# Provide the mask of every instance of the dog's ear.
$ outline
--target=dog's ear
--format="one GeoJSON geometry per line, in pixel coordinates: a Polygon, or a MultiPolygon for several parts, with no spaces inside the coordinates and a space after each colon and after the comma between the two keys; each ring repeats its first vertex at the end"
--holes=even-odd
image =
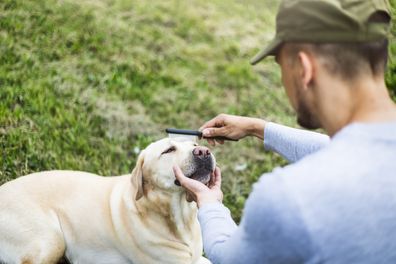
{"type": "Polygon", "coordinates": [[[139,200],[144,195],[143,184],[143,172],[144,156],[144,152],[142,152],[139,156],[135,167],[132,172],[132,176],[131,178],[132,186],[135,188],[133,189],[135,196],[135,200],[139,200]]]}
{"type": "Polygon", "coordinates": [[[194,201],[194,197],[193,196],[190,192],[186,191],[186,201],[189,202],[189,203],[194,201]]]}

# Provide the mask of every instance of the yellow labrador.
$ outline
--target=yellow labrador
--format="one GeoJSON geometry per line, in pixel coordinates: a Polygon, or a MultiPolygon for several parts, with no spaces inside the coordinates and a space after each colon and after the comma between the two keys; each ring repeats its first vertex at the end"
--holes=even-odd
{"type": "Polygon", "coordinates": [[[169,139],[163,139],[149,145],[139,156],[136,166],[131,175],[112,177],[102,177],[89,173],[73,171],[50,171],[31,174],[17,179],[0,186],[0,262],[11,263],[35,263],[39,264],[56,263],[66,257],[71,263],[96,264],[149,263],[196,264],[211,263],[202,256],[202,242],[199,224],[196,215],[196,203],[187,203],[185,191],[177,183],[171,166],[178,164],[186,175],[207,184],[215,165],[215,159],[207,148],[199,146],[193,142],[182,142],[169,139]]]}

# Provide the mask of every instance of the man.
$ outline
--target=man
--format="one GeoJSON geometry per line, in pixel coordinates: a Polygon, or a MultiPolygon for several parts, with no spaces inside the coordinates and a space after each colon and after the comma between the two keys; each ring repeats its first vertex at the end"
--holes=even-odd
{"type": "Polygon", "coordinates": [[[216,169],[209,188],[184,176],[178,167],[174,168],[176,177],[185,188],[193,194],[199,207],[199,219],[202,229],[205,254],[215,263],[396,263],[396,107],[388,95],[384,80],[387,57],[387,33],[390,21],[389,6],[385,0],[283,0],[277,15],[276,36],[269,46],[257,55],[252,61],[253,65],[269,55],[274,55],[281,68],[284,87],[293,107],[297,112],[299,124],[307,128],[324,128],[330,137],[310,132],[294,129],[252,118],[225,115],[221,115],[207,122],[202,128],[205,137],[224,136],[237,139],[252,135],[264,140],[264,146],[281,154],[293,164],[264,175],[256,183],[246,203],[242,220],[239,226],[234,223],[227,208],[222,205],[221,178],[220,170],[216,169]]]}

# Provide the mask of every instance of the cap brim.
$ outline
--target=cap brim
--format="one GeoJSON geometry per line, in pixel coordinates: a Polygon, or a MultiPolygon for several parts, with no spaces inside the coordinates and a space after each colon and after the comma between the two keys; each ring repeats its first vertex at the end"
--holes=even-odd
{"type": "Polygon", "coordinates": [[[250,63],[253,65],[257,64],[260,61],[266,57],[271,55],[274,56],[275,56],[279,48],[282,43],[282,41],[276,37],[269,43],[270,44],[263,49],[250,60],[250,63]]]}

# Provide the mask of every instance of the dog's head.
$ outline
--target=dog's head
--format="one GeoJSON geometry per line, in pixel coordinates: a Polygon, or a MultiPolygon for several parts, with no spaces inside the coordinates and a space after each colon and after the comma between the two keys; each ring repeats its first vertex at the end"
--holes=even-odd
{"type": "Polygon", "coordinates": [[[175,176],[173,170],[173,165],[178,165],[186,176],[206,184],[210,181],[211,174],[214,170],[216,163],[215,158],[208,148],[199,145],[192,141],[182,141],[174,139],[166,138],[151,144],[140,154],[135,168],[132,173],[132,183],[136,192],[136,200],[140,199],[144,194],[146,184],[153,188],[157,188],[169,191],[180,192],[184,190],[175,183],[175,176]]]}

